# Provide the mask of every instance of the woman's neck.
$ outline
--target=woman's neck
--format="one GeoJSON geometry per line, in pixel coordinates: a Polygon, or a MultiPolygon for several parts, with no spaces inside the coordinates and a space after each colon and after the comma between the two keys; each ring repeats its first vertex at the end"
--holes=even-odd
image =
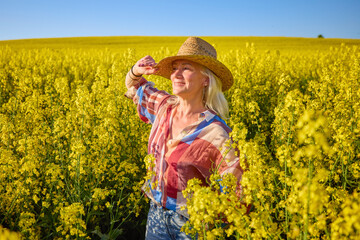
{"type": "Polygon", "coordinates": [[[202,101],[194,101],[184,99],[180,97],[179,98],[179,103],[177,107],[177,113],[179,117],[190,117],[201,113],[202,111],[203,113],[206,109],[202,101]]]}

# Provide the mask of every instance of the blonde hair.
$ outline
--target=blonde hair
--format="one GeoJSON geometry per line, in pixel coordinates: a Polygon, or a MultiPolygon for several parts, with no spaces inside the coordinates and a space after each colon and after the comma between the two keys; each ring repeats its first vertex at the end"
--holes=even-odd
{"type": "Polygon", "coordinates": [[[222,83],[220,79],[210,70],[208,68],[204,67],[205,68],[201,71],[203,75],[207,76],[209,79],[209,83],[207,87],[205,87],[204,92],[203,100],[206,108],[213,111],[222,118],[224,119],[228,119],[229,117],[229,108],[228,103],[222,91],[222,83]]]}

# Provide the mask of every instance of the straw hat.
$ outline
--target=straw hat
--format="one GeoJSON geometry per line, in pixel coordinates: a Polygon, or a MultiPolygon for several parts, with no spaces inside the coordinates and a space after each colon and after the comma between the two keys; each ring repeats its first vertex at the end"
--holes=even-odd
{"type": "Polygon", "coordinates": [[[172,71],[172,62],[179,59],[188,60],[198,63],[206,67],[212,71],[222,82],[222,91],[226,91],[232,86],[233,82],[233,78],[232,74],[228,68],[224,64],[217,60],[217,54],[215,48],[203,39],[195,37],[189,37],[182,45],[179,50],[177,55],[165,58],[160,61],[156,66],[159,70],[155,74],[169,79],[172,71]]]}

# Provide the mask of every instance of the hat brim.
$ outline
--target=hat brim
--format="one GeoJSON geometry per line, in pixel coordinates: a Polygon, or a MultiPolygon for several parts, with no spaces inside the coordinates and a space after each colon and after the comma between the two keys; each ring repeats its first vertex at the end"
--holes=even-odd
{"type": "Polygon", "coordinates": [[[172,71],[172,62],[176,60],[187,60],[198,63],[206,67],[210,70],[221,80],[222,84],[222,90],[223,92],[227,90],[232,86],[233,82],[233,76],[230,70],[222,63],[216,59],[207,56],[199,55],[179,55],[175,56],[167,57],[163,59],[154,67],[159,69],[155,74],[169,79],[171,75],[172,71]]]}

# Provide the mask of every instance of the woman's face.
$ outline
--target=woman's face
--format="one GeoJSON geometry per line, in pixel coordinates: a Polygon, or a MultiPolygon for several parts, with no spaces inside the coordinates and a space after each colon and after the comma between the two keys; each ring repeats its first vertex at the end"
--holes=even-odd
{"type": "Polygon", "coordinates": [[[172,73],[170,78],[172,82],[173,94],[180,96],[184,98],[198,96],[202,99],[202,93],[203,89],[208,83],[207,77],[202,74],[201,71],[204,68],[200,64],[187,60],[177,60],[172,63],[172,73]]]}

